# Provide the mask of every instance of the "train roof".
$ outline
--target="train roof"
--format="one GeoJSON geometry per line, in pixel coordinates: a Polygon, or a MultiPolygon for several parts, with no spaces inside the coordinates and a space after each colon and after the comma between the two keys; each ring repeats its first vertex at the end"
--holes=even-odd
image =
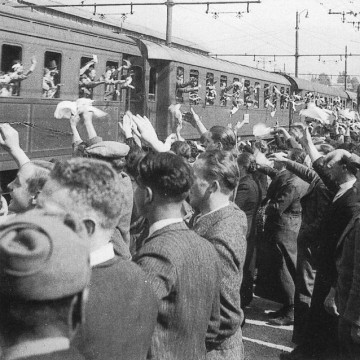
{"type": "Polygon", "coordinates": [[[161,60],[174,61],[204,68],[211,70],[215,70],[228,73],[235,74],[246,77],[283,85],[290,86],[290,82],[284,77],[277,73],[273,73],[239,64],[207,56],[202,55],[187,51],[152,42],[146,40],[142,40],[142,43],[146,46],[148,58],[149,60],[154,59],[161,60]]]}
{"type": "MultiPolygon", "coordinates": [[[[47,15],[56,16],[60,18],[65,18],[68,20],[73,20],[78,23],[78,19],[82,19],[84,24],[88,23],[101,29],[102,28],[115,32],[126,35],[133,36],[137,38],[142,37],[148,38],[152,40],[158,41],[160,40],[164,42],[166,37],[164,33],[153,30],[141,25],[133,24],[125,21],[121,24],[117,16],[106,15],[104,19],[97,17],[95,18],[92,12],[90,12],[88,7],[83,8],[79,5],[76,7],[44,8],[37,8],[35,12],[40,12],[47,15]]],[[[186,48],[190,48],[201,53],[207,54],[210,52],[204,46],[184,39],[172,36],[173,45],[186,48]]],[[[31,5],[31,4],[40,6],[53,5],[60,5],[62,2],[50,0],[31,0],[27,1],[22,1],[22,4],[12,2],[6,3],[15,7],[21,5],[31,5]]],[[[101,15],[101,10],[98,10],[98,14],[101,15]]]]}
{"type": "Polygon", "coordinates": [[[292,77],[288,75],[285,75],[288,79],[296,85],[299,90],[303,90],[312,92],[316,92],[322,94],[336,97],[339,96],[343,98],[347,98],[349,96],[348,95],[343,89],[336,87],[325,85],[315,82],[310,81],[300,78],[296,77],[292,77]]]}

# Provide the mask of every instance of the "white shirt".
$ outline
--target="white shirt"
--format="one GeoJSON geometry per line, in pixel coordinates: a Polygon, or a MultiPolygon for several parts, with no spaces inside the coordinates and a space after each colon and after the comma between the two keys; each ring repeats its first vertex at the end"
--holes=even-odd
{"type": "Polygon", "coordinates": [[[109,243],[95,250],[90,253],[90,263],[91,267],[101,264],[110,260],[114,258],[115,256],[113,245],[112,243],[109,243]]]}
{"type": "Polygon", "coordinates": [[[183,222],[183,219],[181,218],[171,218],[167,219],[163,219],[156,222],[151,225],[149,229],[149,233],[148,237],[150,237],[154,232],[159,230],[165,227],[166,226],[177,223],[183,222]]]}
{"type": "Polygon", "coordinates": [[[340,185],[340,188],[334,197],[332,202],[334,203],[337,200],[346,193],[349,189],[353,187],[354,183],[356,182],[356,178],[352,180],[351,180],[340,185]]]}

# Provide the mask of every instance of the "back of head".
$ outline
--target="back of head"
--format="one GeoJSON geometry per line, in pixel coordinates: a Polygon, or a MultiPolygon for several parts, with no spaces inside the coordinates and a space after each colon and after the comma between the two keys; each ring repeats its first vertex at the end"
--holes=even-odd
{"type": "Polygon", "coordinates": [[[220,150],[210,150],[212,151],[207,151],[201,154],[198,159],[204,161],[202,172],[204,177],[208,182],[213,181],[218,181],[220,185],[222,193],[228,194],[235,189],[238,183],[240,176],[239,169],[237,165],[235,157],[229,152],[220,150]]]}
{"type": "Polygon", "coordinates": [[[237,158],[237,162],[239,167],[243,167],[248,173],[254,173],[256,170],[257,169],[256,165],[256,160],[253,154],[246,152],[242,152],[237,158]]]}
{"type": "Polygon", "coordinates": [[[217,125],[212,127],[211,127],[209,131],[211,135],[212,140],[215,142],[220,142],[222,145],[222,149],[226,151],[233,151],[236,146],[236,138],[235,134],[231,128],[217,125]]]}
{"type": "Polygon", "coordinates": [[[22,166],[33,166],[34,171],[30,179],[27,180],[28,188],[29,193],[33,195],[37,195],[42,189],[44,185],[48,179],[50,175],[50,173],[54,166],[54,164],[48,161],[40,160],[34,160],[22,166]]]}
{"type": "Polygon", "coordinates": [[[191,148],[189,144],[187,142],[183,141],[175,141],[171,146],[170,150],[174,152],[175,154],[180,156],[184,158],[185,160],[189,161],[189,160],[191,156],[191,148]]]}
{"type": "Polygon", "coordinates": [[[118,175],[109,164],[103,161],[99,160],[83,158],[72,158],[72,159],[56,163],[54,168],[51,173],[51,178],[65,188],[69,190],[69,200],[76,210],[80,213],[87,210],[94,211],[97,215],[99,222],[104,229],[110,229],[116,226],[120,217],[123,200],[124,195],[122,191],[122,181],[118,175]]]}
{"type": "Polygon", "coordinates": [[[306,156],[306,152],[304,150],[295,148],[293,149],[291,149],[289,153],[289,159],[298,163],[303,164],[305,160],[306,156]]]}
{"type": "Polygon", "coordinates": [[[170,153],[150,153],[140,160],[138,168],[138,176],[137,180],[140,185],[148,187],[161,198],[170,202],[180,202],[186,198],[193,182],[193,174],[191,166],[180,156],[170,153]]]}

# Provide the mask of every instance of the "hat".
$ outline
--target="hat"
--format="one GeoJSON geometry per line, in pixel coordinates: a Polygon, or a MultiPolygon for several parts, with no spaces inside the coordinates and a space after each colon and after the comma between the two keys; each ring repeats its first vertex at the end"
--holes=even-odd
{"type": "Polygon", "coordinates": [[[130,149],[131,148],[127,145],[123,143],[112,141],[101,141],[86,148],[84,151],[85,154],[102,157],[105,158],[111,158],[113,159],[123,157],[127,155],[130,149]]]}
{"type": "MultiPolygon", "coordinates": [[[[0,294],[17,299],[43,301],[63,298],[80,292],[88,285],[90,277],[89,246],[68,225],[70,217],[58,214],[54,215],[49,214],[42,210],[35,209],[22,215],[18,215],[12,220],[0,227],[0,294]]],[[[72,219],[71,224],[76,224],[72,219]]]]}

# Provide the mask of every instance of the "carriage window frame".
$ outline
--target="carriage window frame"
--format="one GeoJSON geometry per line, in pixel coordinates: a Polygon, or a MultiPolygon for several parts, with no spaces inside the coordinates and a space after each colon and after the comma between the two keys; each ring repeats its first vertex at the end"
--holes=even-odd
{"type": "Polygon", "coordinates": [[[207,106],[211,106],[215,105],[216,94],[216,90],[215,89],[215,93],[210,94],[210,89],[207,87],[213,87],[215,82],[215,77],[214,73],[210,72],[207,72],[206,75],[206,86],[205,101],[205,105],[207,106]],[[210,96],[214,96],[214,98],[210,98],[210,96]]]}
{"type": "Polygon", "coordinates": [[[57,99],[61,98],[61,86],[64,84],[61,84],[61,79],[62,71],[61,73],[63,58],[63,53],[58,51],[46,50],[44,53],[44,72],[42,80],[42,92],[43,90],[42,98],[45,99],[57,99]],[[53,74],[54,86],[59,85],[54,95],[54,96],[49,97],[45,95],[44,86],[45,69],[49,69],[55,73],[53,74]],[[56,69],[57,70],[54,70],[50,69],[51,61],[55,61],[56,69]]]}
{"type": "Polygon", "coordinates": [[[220,100],[220,106],[222,107],[226,107],[227,103],[227,98],[223,99],[223,95],[225,92],[228,85],[228,80],[226,75],[220,75],[220,97],[219,102],[220,100]],[[225,83],[225,88],[223,89],[221,89],[222,85],[222,83],[225,83]]]}
{"type": "MultiPolygon", "coordinates": [[[[13,64],[15,60],[19,60],[22,64],[23,62],[23,46],[17,44],[3,43],[1,49],[1,63],[0,70],[4,72],[4,73],[8,73],[11,72],[13,64]],[[7,56],[8,52],[3,48],[5,47],[14,48],[18,48],[19,50],[17,54],[11,57],[7,56]]],[[[15,85],[11,86],[10,84],[8,87],[11,92],[11,93],[9,97],[20,97],[21,89],[21,81],[14,82],[15,85]]],[[[25,64],[26,67],[29,64],[25,64]]]]}
{"type": "Polygon", "coordinates": [[[269,83],[265,83],[264,86],[264,92],[263,90],[264,97],[263,102],[263,106],[264,108],[268,107],[266,105],[266,100],[269,99],[270,99],[270,85],[269,83]]]}
{"type": "MultiPolygon", "coordinates": [[[[200,74],[199,70],[195,69],[190,69],[189,75],[190,73],[189,79],[190,81],[195,78],[197,82],[193,82],[190,86],[192,87],[190,88],[198,87],[199,83],[200,74]]],[[[199,99],[195,100],[197,98],[199,98],[198,91],[199,90],[189,91],[189,104],[192,105],[198,105],[199,103],[199,99]],[[193,96],[193,100],[192,98],[193,96]]]]}
{"type": "Polygon", "coordinates": [[[184,101],[183,92],[178,91],[178,89],[182,88],[180,85],[184,84],[185,80],[185,71],[184,67],[180,66],[179,65],[176,69],[176,93],[175,95],[177,104],[178,103],[184,103],[184,101]],[[182,79],[180,81],[179,76],[182,75],[182,79]],[[181,70],[182,74],[180,74],[180,72],[181,70]]]}
{"type": "Polygon", "coordinates": [[[259,109],[260,107],[260,95],[261,83],[257,81],[257,82],[254,83],[254,107],[255,109],[259,109]]]}
{"type": "Polygon", "coordinates": [[[244,81],[244,85],[243,96],[244,103],[247,107],[247,104],[250,97],[251,99],[251,81],[249,79],[245,79],[244,81]]]}
{"type": "MultiPolygon", "coordinates": [[[[119,85],[114,85],[104,83],[104,99],[108,101],[118,101],[120,96],[118,94],[119,89],[119,85]]],[[[105,72],[103,76],[106,81],[106,76],[109,66],[111,71],[111,67],[115,67],[116,72],[120,65],[118,60],[107,60],[105,64],[105,72]]],[[[118,76],[117,79],[113,79],[118,81],[118,76]]]]}
{"type": "MultiPolygon", "coordinates": [[[[96,67],[97,63],[93,63],[95,64],[89,66],[88,69],[85,70],[81,73],[82,70],[85,65],[94,59],[93,56],[81,56],[80,59],[79,78],[79,98],[80,98],[84,97],[81,92],[80,89],[80,80],[83,74],[84,75],[92,66],[96,72],[96,67]]],[[[94,92],[93,88],[89,97],[91,99],[93,99],[94,92]]]]}

